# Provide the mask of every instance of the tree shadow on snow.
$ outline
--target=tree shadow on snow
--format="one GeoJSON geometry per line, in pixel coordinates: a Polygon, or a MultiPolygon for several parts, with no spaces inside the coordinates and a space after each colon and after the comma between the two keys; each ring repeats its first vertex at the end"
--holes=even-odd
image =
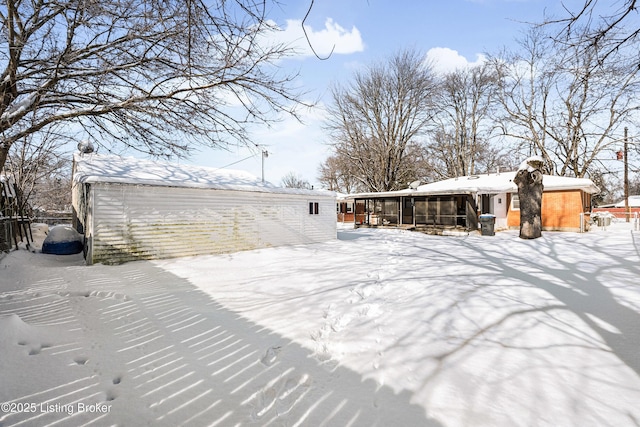
{"type": "MultiPolygon", "coordinates": [[[[634,251],[629,244],[607,246],[611,240],[608,236],[545,233],[540,239],[524,240],[512,234],[493,237],[446,238],[438,237],[412,240],[413,250],[395,256],[405,257],[404,262],[417,266],[424,262],[424,271],[417,269],[411,280],[423,285],[422,301],[416,302],[416,308],[426,300],[435,302],[418,321],[428,325],[431,333],[422,345],[432,349],[418,363],[431,366],[421,385],[432,394],[435,388],[460,381],[463,376],[471,385],[454,388],[465,403],[463,413],[497,416],[496,422],[519,424],[518,418],[559,422],[609,424],[615,421],[607,416],[613,414],[634,425],[639,425],[632,401],[640,392],[632,379],[626,384],[626,378],[640,378],[640,316],[637,279],[640,275],[636,235],[631,235],[634,251]],[[488,399],[495,408],[487,408],[488,399]],[[501,405],[508,405],[509,409],[500,410],[501,405]],[[432,239],[440,239],[435,245],[432,239]]],[[[390,344],[390,348],[411,348],[416,337],[411,330],[390,344]]],[[[406,276],[388,279],[406,281],[406,276]]]]}
{"type": "MultiPolygon", "coordinates": [[[[133,262],[118,266],[52,270],[52,281],[60,282],[82,270],[87,290],[84,294],[55,295],[56,299],[73,298],[74,328],[80,332],[102,327],[103,334],[89,334],[84,341],[92,341],[92,348],[81,348],[77,345],[61,356],[69,359],[68,366],[49,367],[87,372],[80,382],[27,392],[19,396],[8,396],[16,403],[42,400],[61,408],[80,402],[109,404],[108,413],[73,413],[54,411],[44,414],[15,413],[0,419],[1,426],[33,422],[89,423],[98,421],[102,425],[246,425],[371,426],[375,425],[436,426],[441,425],[426,416],[424,407],[411,403],[412,394],[406,391],[397,393],[389,387],[377,384],[348,369],[319,360],[307,349],[226,309],[189,282],[147,262],[133,262]]],[[[42,283],[43,289],[50,289],[50,284],[42,283]]],[[[46,312],[48,306],[42,306],[39,311],[46,312]]],[[[27,304],[23,311],[31,311],[27,304]]]]}
{"type": "MultiPolygon", "coordinates": [[[[543,237],[532,242],[540,249],[538,258],[533,252],[528,252],[518,259],[518,255],[513,253],[509,258],[499,257],[490,251],[482,250],[477,246],[472,247],[479,253],[476,261],[469,262],[495,269],[501,276],[515,279],[546,292],[554,297],[558,304],[532,308],[532,311],[567,310],[579,317],[592,331],[596,332],[616,356],[640,376],[640,313],[624,304],[622,295],[615,296],[613,291],[618,284],[615,271],[623,271],[635,278],[640,277],[640,268],[636,261],[625,259],[623,254],[616,255],[601,249],[601,245],[594,245],[587,249],[595,254],[591,259],[607,259],[606,266],[600,266],[596,263],[591,264],[575,259],[575,254],[567,254],[556,239],[547,239],[543,237]],[[549,278],[539,275],[544,272],[549,278]]],[[[633,279],[626,282],[633,283],[633,279]]]]}

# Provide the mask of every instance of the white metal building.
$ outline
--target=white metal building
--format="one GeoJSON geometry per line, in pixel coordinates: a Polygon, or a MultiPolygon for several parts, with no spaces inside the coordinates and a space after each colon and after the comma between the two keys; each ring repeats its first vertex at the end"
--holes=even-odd
{"type": "Polygon", "coordinates": [[[73,193],[74,225],[85,237],[85,255],[87,263],[119,263],[134,260],[226,253],[260,248],[328,241],[336,238],[335,193],[322,190],[305,190],[280,188],[264,182],[249,173],[94,154],[75,154],[73,170],[73,193]]]}

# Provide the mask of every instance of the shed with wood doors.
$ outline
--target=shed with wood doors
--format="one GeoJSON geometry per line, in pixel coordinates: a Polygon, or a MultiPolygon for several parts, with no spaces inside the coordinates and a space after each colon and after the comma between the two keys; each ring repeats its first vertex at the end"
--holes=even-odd
{"type": "Polygon", "coordinates": [[[103,263],[120,263],[135,260],[227,253],[261,248],[329,241],[336,238],[335,193],[322,190],[289,189],[276,187],[245,172],[225,170],[107,155],[87,154],[76,154],[74,158],[72,190],[75,228],[84,235],[86,264],[103,263]]]}

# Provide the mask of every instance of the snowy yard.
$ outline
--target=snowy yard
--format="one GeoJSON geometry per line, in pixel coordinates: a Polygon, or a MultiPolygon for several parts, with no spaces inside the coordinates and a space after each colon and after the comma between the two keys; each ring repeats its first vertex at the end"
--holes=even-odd
{"type": "Polygon", "coordinates": [[[61,256],[15,251],[0,259],[0,426],[68,425],[162,425],[457,426],[634,426],[640,422],[640,235],[623,222],[582,234],[545,232],[540,240],[521,240],[514,231],[489,236],[432,236],[396,230],[339,230],[339,239],[328,243],[258,250],[225,255],[130,263],[117,266],[84,266],[81,255],[61,256]]]}

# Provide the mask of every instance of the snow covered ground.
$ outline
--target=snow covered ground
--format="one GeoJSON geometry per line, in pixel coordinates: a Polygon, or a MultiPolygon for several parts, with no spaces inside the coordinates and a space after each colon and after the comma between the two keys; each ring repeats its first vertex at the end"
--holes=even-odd
{"type": "Polygon", "coordinates": [[[398,230],[340,229],[338,240],[327,243],[114,266],[84,266],[81,254],[64,256],[15,251],[0,259],[0,426],[80,425],[163,426],[247,425],[372,426],[632,426],[640,423],[640,233],[624,223],[582,234],[545,232],[539,240],[520,240],[515,232],[501,232],[493,236],[431,236],[398,230]]]}

